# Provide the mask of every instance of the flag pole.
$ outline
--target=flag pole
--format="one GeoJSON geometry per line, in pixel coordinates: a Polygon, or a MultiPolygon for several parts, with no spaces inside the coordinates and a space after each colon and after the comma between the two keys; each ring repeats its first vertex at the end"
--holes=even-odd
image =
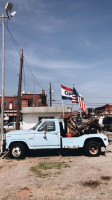
{"type": "Polygon", "coordinates": [[[62,102],[63,114],[64,116],[64,105],[63,100],[62,98],[62,102]]]}

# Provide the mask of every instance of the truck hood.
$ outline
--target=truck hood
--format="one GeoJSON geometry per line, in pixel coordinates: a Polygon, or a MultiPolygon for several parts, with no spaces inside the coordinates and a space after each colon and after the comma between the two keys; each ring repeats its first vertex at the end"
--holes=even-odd
{"type": "MultiPolygon", "coordinates": [[[[23,129],[25,130],[14,130],[6,133],[6,136],[11,135],[17,135],[20,134],[18,135],[23,134],[27,134],[31,132],[32,132],[32,130],[28,129],[23,129]]],[[[35,131],[33,131],[33,132],[34,132],[35,131]]]]}

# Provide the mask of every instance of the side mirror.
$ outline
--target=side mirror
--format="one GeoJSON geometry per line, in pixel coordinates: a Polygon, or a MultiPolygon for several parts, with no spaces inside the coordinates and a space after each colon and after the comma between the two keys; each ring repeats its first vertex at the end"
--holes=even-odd
{"type": "Polygon", "coordinates": [[[46,130],[43,131],[44,135],[43,138],[46,139],[46,130]]]}

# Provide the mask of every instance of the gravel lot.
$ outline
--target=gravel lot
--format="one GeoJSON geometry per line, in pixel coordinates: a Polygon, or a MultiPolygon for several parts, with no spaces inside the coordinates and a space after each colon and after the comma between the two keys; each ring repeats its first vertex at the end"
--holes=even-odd
{"type": "Polygon", "coordinates": [[[83,156],[79,151],[69,151],[66,155],[62,156],[52,153],[52,156],[48,152],[42,156],[38,156],[37,152],[31,154],[30,156],[23,160],[12,160],[7,157],[0,160],[0,200],[60,200],[58,199],[65,200],[100,200],[98,199],[105,200],[112,200],[112,145],[109,145],[106,150],[102,148],[102,153],[100,156],[95,158],[83,156]],[[39,167],[40,162],[42,165],[48,164],[52,164],[51,169],[42,169],[42,166],[39,167]],[[55,165],[61,163],[60,167],[56,167],[55,165]]]}

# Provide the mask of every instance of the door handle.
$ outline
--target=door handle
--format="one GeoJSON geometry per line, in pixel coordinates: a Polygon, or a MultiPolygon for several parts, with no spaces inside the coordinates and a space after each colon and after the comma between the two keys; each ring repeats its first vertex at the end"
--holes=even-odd
{"type": "Polygon", "coordinates": [[[46,139],[46,131],[44,131],[44,135],[43,138],[46,139]]]}

